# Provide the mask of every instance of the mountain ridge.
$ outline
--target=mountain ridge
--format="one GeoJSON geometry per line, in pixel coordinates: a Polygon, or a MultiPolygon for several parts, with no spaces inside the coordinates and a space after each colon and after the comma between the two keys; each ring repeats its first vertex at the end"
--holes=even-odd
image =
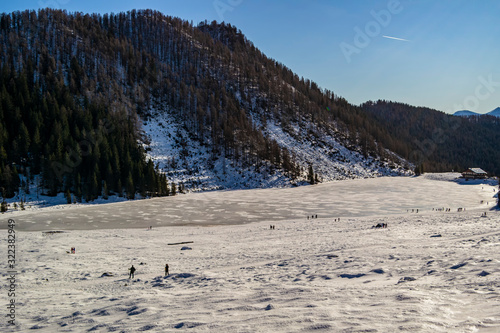
{"type": "Polygon", "coordinates": [[[93,199],[110,195],[147,197],[202,190],[295,186],[334,180],[392,175],[411,175],[416,165],[418,172],[459,170],[473,165],[482,167],[493,173],[499,173],[496,151],[491,149],[498,135],[498,119],[464,119],[433,110],[385,101],[370,102],[357,106],[310,80],[299,76],[278,61],[267,57],[235,27],[229,24],[204,21],[195,26],[184,20],[150,10],[136,10],[114,14],[87,14],[46,9],[37,11],[2,13],[0,21],[0,187],[4,187],[3,197],[29,195],[30,187],[50,195],[65,192],[69,202],[93,199]]]}
{"type": "Polygon", "coordinates": [[[133,10],[125,13],[97,15],[44,9],[37,11],[3,13],[0,19],[2,111],[0,125],[8,135],[0,137],[1,171],[0,184],[7,188],[6,197],[23,191],[21,178],[33,182],[33,176],[40,175],[38,187],[52,195],[62,192],[68,193],[68,202],[92,199],[110,194],[152,196],[206,188],[232,188],[231,183],[214,182],[213,178],[228,178],[227,173],[238,174],[243,171],[260,174],[256,182],[242,180],[237,187],[250,188],[277,177],[285,180],[276,186],[312,184],[325,180],[375,176],[385,174],[411,174],[411,164],[381,145],[377,136],[384,132],[382,128],[374,127],[365,113],[342,98],[307,79],[300,78],[284,65],[267,57],[230,24],[202,22],[198,25],[151,10],[133,10]],[[163,163],[149,144],[151,133],[141,133],[141,125],[159,121],[163,115],[175,125],[175,130],[165,134],[172,144],[168,163],[163,163]],[[109,138],[119,130],[129,130],[128,154],[121,140],[109,138]],[[203,167],[193,162],[191,147],[197,146],[204,150],[203,167]],[[111,117],[118,118],[110,130],[101,127],[111,117]],[[312,149],[310,153],[302,154],[301,145],[312,149]],[[82,116],[81,120],[73,120],[73,115],[82,116]],[[55,105],[47,111],[45,104],[55,105]]]}
{"type": "Polygon", "coordinates": [[[452,115],[457,116],[467,117],[474,116],[483,116],[487,115],[491,116],[500,117],[500,107],[498,107],[493,110],[489,112],[483,114],[475,112],[468,110],[463,110],[457,111],[452,115]]]}

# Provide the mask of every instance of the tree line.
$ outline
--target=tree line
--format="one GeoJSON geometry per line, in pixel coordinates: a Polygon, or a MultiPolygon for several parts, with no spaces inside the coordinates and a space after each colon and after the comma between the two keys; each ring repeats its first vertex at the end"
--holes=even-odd
{"type": "Polygon", "coordinates": [[[20,72],[13,71],[9,66],[1,65],[0,73],[0,181],[4,191],[3,197],[12,197],[20,186],[29,192],[29,182],[34,182],[34,175],[41,175],[40,187],[42,192],[48,195],[55,195],[60,192],[73,192],[76,201],[89,200],[115,193],[133,198],[137,192],[146,195],[167,195],[169,191],[165,176],[160,173],[150,160],[146,161],[143,148],[139,144],[134,120],[123,111],[109,112],[107,106],[83,99],[80,106],[71,94],[68,87],[57,80],[49,89],[42,89],[33,79],[32,67],[28,65],[20,72]],[[18,173],[24,175],[22,184],[18,173]]]}

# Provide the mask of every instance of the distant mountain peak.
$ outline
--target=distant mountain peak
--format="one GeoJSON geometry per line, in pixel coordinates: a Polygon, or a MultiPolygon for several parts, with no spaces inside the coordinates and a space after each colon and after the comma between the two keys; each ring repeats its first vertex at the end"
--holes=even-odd
{"type": "Polygon", "coordinates": [[[468,110],[459,110],[461,111],[457,111],[452,115],[466,117],[473,116],[477,116],[481,114],[468,110]]]}
{"type": "Polygon", "coordinates": [[[478,113],[468,110],[463,110],[457,111],[452,115],[457,116],[465,117],[478,116],[489,115],[491,116],[500,117],[500,107],[497,107],[497,108],[489,112],[484,114],[478,113]]]}
{"type": "Polygon", "coordinates": [[[493,110],[487,113],[488,115],[497,116],[495,117],[500,117],[500,107],[498,107],[493,110]]]}

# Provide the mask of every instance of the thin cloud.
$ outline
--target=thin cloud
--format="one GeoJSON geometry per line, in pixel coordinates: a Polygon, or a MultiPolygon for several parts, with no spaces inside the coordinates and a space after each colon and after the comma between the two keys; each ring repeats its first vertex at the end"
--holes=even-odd
{"type": "Polygon", "coordinates": [[[390,39],[402,41],[408,42],[411,41],[406,39],[400,38],[389,36],[384,35],[383,37],[382,35],[382,37],[390,39]]]}

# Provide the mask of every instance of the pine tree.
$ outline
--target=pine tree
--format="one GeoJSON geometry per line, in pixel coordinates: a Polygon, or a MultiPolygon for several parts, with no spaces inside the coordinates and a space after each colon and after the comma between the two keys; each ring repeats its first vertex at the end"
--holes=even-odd
{"type": "Polygon", "coordinates": [[[75,194],[77,202],[81,203],[83,194],[82,189],[81,177],[79,173],[76,175],[75,184],[75,194]]]}
{"type": "Polygon", "coordinates": [[[103,184],[102,196],[104,200],[108,200],[109,196],[109,193],[107,183],[108,182],[104,181],[103,184]]]}
{"type": "Polygon", "coordinates": [[[30,142],[30,136],[27,128],[24,123],[25,122],[22,122],[19,131],[20,141],[19,148],[22,155],[23,156],[27,156],[28,152],[29,152],[30,142]]]}
{"type": "Polygon", "coordinates": [[[135,199],[135,195],[136,191],[134,184],[133,177],[132,179],[132,175],[129,171],[129,174],[127,178],[126,188],[127,196],[128,199],[135,199]]]}
{"type": "Polygon", "coordinates": [[[67,203],[67,204],[71,204],[72,202],[71,193],[69,189],[68,188],[65,194],[65,196],[67,203]]]}
{"type": "Polygon", "coordinates": [[[98,194],[99,195],[101,191],[101,187],[100,187],[97,179],[97,175],[95,169],[94,171],[91,178],[90,191],[90,197],[92,201],[98,198],[98,194]]]}
{"type": "Polygon", "coordinates": [[[316,184],[315,183],[315,177],[313,168],[312,164],[309,165],[308,174],[308,182],[312,185],[316,184]]]}
{"type": "Polygon", "coordinates": [[[415,173],[417,176],[420,175],[424,174],[425,170],[424,172],[424,164],[422,163],[418,165],[415,169],[415,173]]]}
{"type": "Polygon", "coordinates": [[[123,188],[122,184],[121,179],[118,179],[116,190],[118,192],[118,196],[121,197],[123,197],[123,188]]]}

